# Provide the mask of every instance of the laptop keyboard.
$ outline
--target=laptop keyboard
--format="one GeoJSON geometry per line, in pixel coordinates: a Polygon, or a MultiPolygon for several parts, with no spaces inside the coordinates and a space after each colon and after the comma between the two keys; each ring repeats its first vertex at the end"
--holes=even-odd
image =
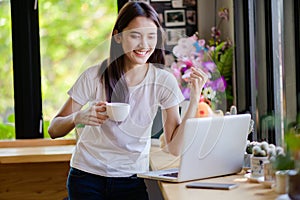
{"type": "Polygon", "coordinates": [[[175,172],[171,173],[161,174],[160,176],[174,177],[178,177],[178,172],[175,172]]]}

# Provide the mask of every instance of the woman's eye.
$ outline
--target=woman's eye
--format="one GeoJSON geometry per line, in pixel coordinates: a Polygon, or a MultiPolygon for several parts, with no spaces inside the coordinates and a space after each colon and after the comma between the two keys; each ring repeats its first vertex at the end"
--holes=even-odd
{"type": "Polygon", "coordinates": [[[140,38],[140,35],[133,34],[132,33],[131,38],[136,39],[140,38]]]}
{"type": "Polygon", "coordinates": [[[148,36],[149,39],[155,39],[157,37],[153,35],[154,36],[148,36]]]}
{"type": "Polygon", "coordinates": [[[148,35],[148,39],[156,39],[156,34],[150,34],[152,35],[148,35]]]}

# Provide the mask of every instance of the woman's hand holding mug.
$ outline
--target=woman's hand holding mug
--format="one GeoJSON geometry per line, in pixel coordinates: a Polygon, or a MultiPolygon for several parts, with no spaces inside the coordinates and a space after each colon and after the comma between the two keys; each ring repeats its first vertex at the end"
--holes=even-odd
{"type": "Polygon", "coordinates": [[[79,124],[83,124],[93,126],[97,126],[103,124],[108,118],[108,117],[106,113],[106,102],[100,101],[95,101],[97,102],[92,102],[92,105],[85,109],[77,112],[74,117],[74,123],[75,125],[79,124]]]}

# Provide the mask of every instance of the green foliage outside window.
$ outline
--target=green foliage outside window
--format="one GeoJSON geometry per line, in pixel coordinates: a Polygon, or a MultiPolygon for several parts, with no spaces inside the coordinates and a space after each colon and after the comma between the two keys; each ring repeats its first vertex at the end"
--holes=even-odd
{"type": "MultiPolygon", "coordinates": [[[[68,0],[64,1],[56,0],[49,0],[47,1],[39,1],[40,46],[41,57],[42,79],[42,93],[44,125],[44,131],[45,137],[50,137],[47,133],[47,128],[51,119],[61,107],[68,97],[66,92],[73,84],[81,72],[90,66],[100,62],[108,56],[109,43],[109,39],[117,14],[117,0],[84,0],[74,1],[68,0]]],[[[8,117],[13,115],[13,82],[11,38],[11,28],[10,5],[8,0],[0,1],[0,26],[1,30],[0,37],[0,54],[5,56],[0,56],[0,91],[1,95],[0,102],[0,139],[10,139],[15,138],[13,121],[9,121],[8,117]]]]}
{"type": "Polygon", "coordinates": [[[13,81],[12,58],[12,41],[11,32],[10,1],[8,0],[0,0],[0,56],[0,115],[0,139],[10,139],[15,137],[15,131],[13,123],[15,118],[12,116],[14,103],[13,98],[13,81]]]}

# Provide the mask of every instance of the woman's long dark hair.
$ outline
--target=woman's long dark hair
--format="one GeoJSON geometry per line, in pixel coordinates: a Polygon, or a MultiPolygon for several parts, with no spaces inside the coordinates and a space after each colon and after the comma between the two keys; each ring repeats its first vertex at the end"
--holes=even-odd
{"type": "Polygon", "coordinates": [[[126,82],[124,78],[124,52],[121,44],[117,43],[114,38],[114,34],[120,34],[128,25],[134,18],[142,16],[150,19],[156,24],[157,28],[157,43],[155,49],[153,53],[149,58],[147,62],[158,64],[165,64],[164,53],[163,30],[157,13],[149,4],[141,2],[127,2],[120,11],[116,22],[112,32],[110,51],[110,58],[103,62],[99,72],[102,81],[104,77],[104,82],[106,94],[106,100],[109,102],[128,102],[128,88],[126,82]]]}

